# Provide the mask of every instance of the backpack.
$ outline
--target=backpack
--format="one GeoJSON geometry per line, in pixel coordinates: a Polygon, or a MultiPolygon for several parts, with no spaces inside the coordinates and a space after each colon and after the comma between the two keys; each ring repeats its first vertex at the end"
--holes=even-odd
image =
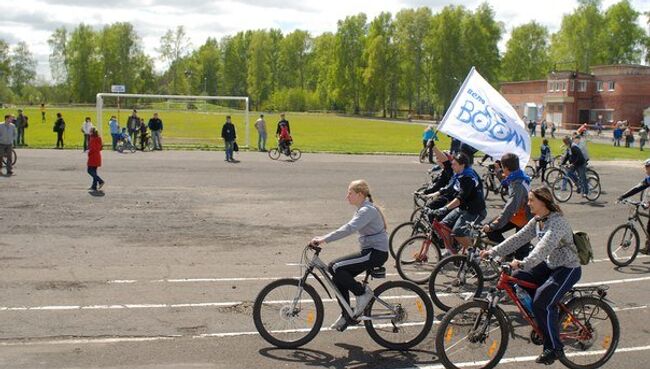
{"type": "MultiPolygon", "coordinates": [[[[578,257],[581,265],[586,265],[593,260],[593,252],[589,237],[587,233],[581,231],[577,231],[573,233],[573,241],[576,246],[577,252],[574,251],[578,257]]],[[[570,248],[572,251],[574,249],[570,248]]]]}

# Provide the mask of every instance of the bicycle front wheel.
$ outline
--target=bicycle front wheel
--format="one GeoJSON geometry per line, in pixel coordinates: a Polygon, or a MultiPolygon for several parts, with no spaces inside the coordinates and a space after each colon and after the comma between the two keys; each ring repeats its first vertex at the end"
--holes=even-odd
{"type": "Polygon", "coordinates": [[[604,301],[591,296],[582,296],[569,301],[566,307],[570,314],[565,311],[561,311],[559,319],[560,325],[560,338],[564,346],[565,355],[559,359],[566,366],[572,369],[594,369],[603,366],[612,356],[618,345],[620,334],[620,326],[616,314],[610,305],[604,301]]]}
{"type": "Polygon", "coordinates": [[[427,229],[419,222],[415,221],[416,222],[406,222],[399,225],[392,231],[389,237],[389,251],[393,259],[397,259],[397,252],[398,248],[402,245],[405,240],[418,234],[426,233],[427,229]]]}
{"type": "Polygon", "coordinates": [[[280,279],[269,284],[258,294],[253,307],[253,318],[256,329],[267,342],[279,348],[297,348],[311,341],[318,333],[323,323],[324,311],[322,301],[314,288],[307,284],[299,285],[300,281],[296,279],[280,279]]]}
{"type": "Polygon", "coordinates": [[[532,180],[536,175],[536,170],[533,166],[529,165],[528,164],[525,168],[525,174],[529,176],[532,180]]]}
{"type": "Polygon", "coordinates": [[[457,369],[466,367],[469,362],[473,368],[491,369],[495,367],[503,356],[508,343],[509,325],[504,312],[499,308],[495,308],[491,314],[487,301],[472,301],[452,309],[443,318],[438,329],[435,341],[437,355],[446,369],[457,369]]]}
{"type": "Polygon", "coordinates": [[[432,304],[425,292],[415,284],[405,281],[390,281],[380,285],[374,290],[375,296],[364,312],[366,316],[374,319],[363,321],[367,331],[371,338],[380,345],[388,349],[403,350],[410,349],[424,340],[430,331],[433,323],[434,313],[432,304]]]}
{"type": "Polygon", "coordinates": [[[639,235],[635,228],[627,224],[622,224],[615,228],[609,236],[607,244],[607,253],[610,260],[616,265],[620,267],[626,266],[632,263],[637,256],[640,245],[640,240],[639,235]]]}
{"type": "Polygon", "coordinates": [[[301,151],[298,149],[291,149],[290,154],[290,156],[291,160],[296,161],[300,159],[301,155],[301,151]]]}
{"type": "Polygon", "coordinates": [[[573,191],[573,182],[564,176],[560,176],[551,184],[551,189],[553,196],[557,201],[562,203],[567,201],[571,198],[573,191]]]}
{"type": "Polygon", "coordinates": [[[396,259],[396,267],[399,275],[404,279],[418,284],[422,284],[426,283],[436,264],[440,261],[441,255],[438,246],[429,239],[427,235],[416,235],[406,240],[399,248],[396,259]]]}
{"type": "Polygon", "coordinates": [[[545,174],[545,178],[543,178],[543,181],[549,186],[550,186],[554,183],[556,179],[561,177],[563,176],[563,172],[560,168],[552,167],[554,168],[547,169],[545,174]]]}
{"type": "Polygon", "coordinates": [[[480,268],[474,262],[468,262],[467,256],[461,255],[454,255],[445,258],[438,263],[431,274],[428,283],[429,293],[434,304],[439,308],[445,311],[467,302],[469,300],[480,296],[483,286],[483,277],[480,268]]]}

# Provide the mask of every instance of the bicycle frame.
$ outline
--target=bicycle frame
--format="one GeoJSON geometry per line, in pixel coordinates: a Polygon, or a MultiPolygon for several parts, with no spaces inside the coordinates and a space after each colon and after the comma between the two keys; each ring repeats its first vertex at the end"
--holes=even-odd
{"type": "Polygon", "coordinates": [[[628,220],[627,224],[631,227],[635,229],[634,224],[635,219],[647,238],[649,237],[648,233],[645,226],[642,222],[641,218],[650,218],[650,214],[643,213],[639,211],[639,207],[642,205],[640,203],[635,205],[634,210],[632,210],[630,215],[628,216],[628,220]]]}
{"type": "MultiPolygon", "coordinates": [[[[328,270],[328,265],[323,262],[318,255],[321,249],[316,249],[314,255],[306,266],[305,272],[300,280],[299,286],[303,286],[306,282],[307,278],[312,275],[326,291],[331,299],[332,295],[330,292],[333,292],[335,297],[339,303],[345,310],[349,317],[354,317],[354,313],[352,308],[345,300],[342,294],[335,285],[330,276],[328,270]],[[314,271],[314,269],[318,270],[323,277],[322,280],[314,271]]],[[[370,317],[362,316],[357,318],[358,321],[371,320],[390,320],[398,317],[393,307],[374,295],[375,300],[393,312],[395,314],[384,314],[370,317]]],[[[292,310],[300,302],[301,296],[303,290],[301,289],[299,294],[295,298],[292,304],[292,310]]],[[[363,283],[366,284],[371,274],[367,273],[363,283]]]]}
{"type": "MultiPolygon", "coordinates": [[[[502,272],[496,286],[496,290],[506,294],[515,304],[520,314],[528,323],[539,337],[544,337],[542,332],[534,318],[530,314],[524,307],[521,301],[517,296],[512,285],[516,284],[522,287],[530,289],[537,289],[539,286],[533,283],[518,279],[506,273],[502,272]]],[[[573,314],[562,301],[556,303],[560,310],[565,312],[568,318],[568,322],[575,324],[580,328],[577,332],[588,332],[588,330],[573,314]]],[[[496,308],[500,299],[499,294],[496,297],[488,295],[488,301],[491,308],[496,308]]],[[[560,339],[574,338],[575,334],[560,333],[560,339]]],[[[514,332],[511,328],[511,334],[514,339],[514,332]]],[[[567,324],[566,320],[563,324],[567,324]]],[[[579,337],[583,339],[585,337],[579,337]]]]}

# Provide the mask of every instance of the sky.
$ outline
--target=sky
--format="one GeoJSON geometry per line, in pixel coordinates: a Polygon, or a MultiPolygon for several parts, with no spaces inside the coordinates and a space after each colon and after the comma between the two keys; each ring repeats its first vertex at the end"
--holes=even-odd
{"type": "MultiPolygon", "coordinates": [[[[198,48],[208,37],[219,38],[244,30],[278,28],[285,34],[297,29],[307,30],[315,36],[325,32],[335,32],[338,20],[363,12],[370,20],[383,11],[388,11],[394,14],[405,8],[430,7],[435,14],[446,5],[462,5],[469,9],[475,9],[483,0],[448,1],[432,0],[281,0],[56,0],[0,0],[0,38],[13,45],[21,41],[26,41],[37,62],[37,73],[40,79],[51,80],[48,59],[50,52],[47,40],[56,28],[63,26],[71,30],[82,22],[98,29],[115,22],[131,22],[142,41],[143,50],[156,60],[156,69],[161,70],[164,66],[155,50],[159,46],[161,36],[169,29],[175,29],[179,24],[184,26],[194,48],[198,48]]],[[[499,48],[504,49],[510,30],[514,27],[534,20],[548,27],[551,33],[558,30],[564,14],[571,13],[577,5],[577,0],[489,0],[498,20],[504,23],[506,32],[499,48]]],[[[640,12],[650,11],[650,0],[631,0],[633,7],[640,12]]],[[[602,0],[604,10],[618,0],[602,0]]]]}

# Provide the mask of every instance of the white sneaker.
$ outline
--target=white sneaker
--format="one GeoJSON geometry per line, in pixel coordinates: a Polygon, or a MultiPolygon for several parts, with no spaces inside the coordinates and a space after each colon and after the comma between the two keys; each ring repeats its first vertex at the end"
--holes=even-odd
{"type": "Polygon", "coordinates": [[[355,318],[361,316],[369,302],[373,299],[374,295],[372,290],[369,286],[365,286],[365,293],[362,295],[356,297],[356,305],[354,311],[354,316],[355,318]]]}
{"type": "Polygon", "coordinates": [[[338,319],[329,327],[333,330],[335,330],[341,332],[345,330],[347,328],[348,324],[347,319],[342,315],[340,315],[338,319]]]}

